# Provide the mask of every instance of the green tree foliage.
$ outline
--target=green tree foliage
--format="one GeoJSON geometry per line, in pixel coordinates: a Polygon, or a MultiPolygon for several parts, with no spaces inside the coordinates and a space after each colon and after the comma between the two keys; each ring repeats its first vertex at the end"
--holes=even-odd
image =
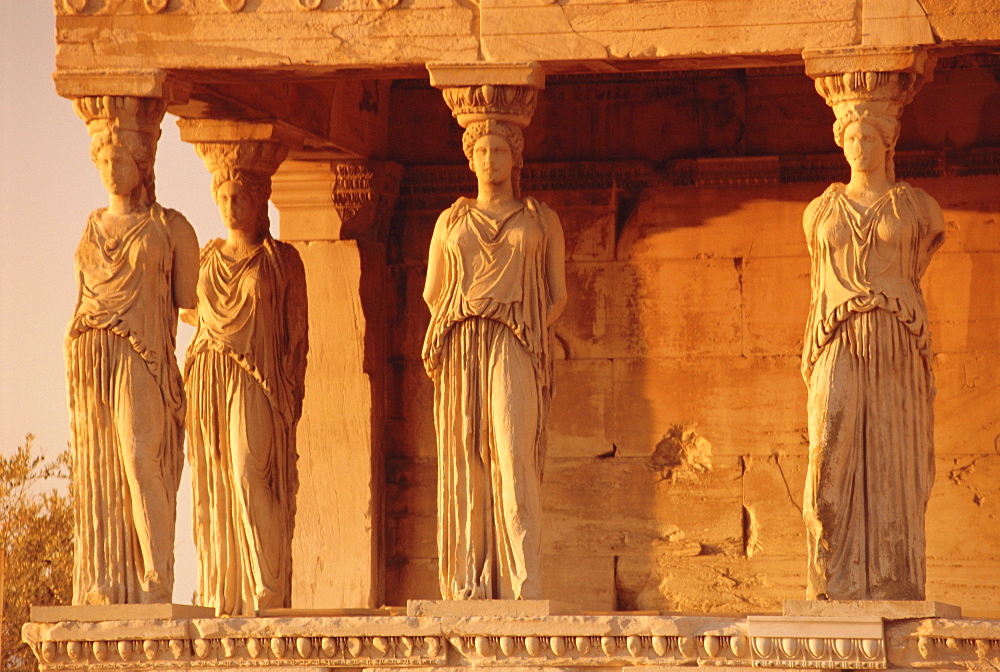
{"type": "Polygon", "coordinates": [[[37,670],[37,662],[29,647],[21,642],[21,626],[28,620],[30,605],[68,604],[72,596],[73,517],[68,485],[70,454],[67,450],[53,460],[46,459],[33,445],[33,436],[29,434],[14,455],[0,457],[0,551],[6,558],[4,577],[2,644],[0,651],[0,672],[27,670],[37,670]]]}

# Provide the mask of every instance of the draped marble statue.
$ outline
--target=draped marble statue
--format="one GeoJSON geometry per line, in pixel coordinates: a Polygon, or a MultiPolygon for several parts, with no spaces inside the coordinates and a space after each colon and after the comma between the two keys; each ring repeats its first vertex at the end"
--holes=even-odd
{"type": "Polygon", "coordinates": [[[183,389],[174,351],[178,308],[194,307],[198,246],[194,230],[182,215],[155,202],[153,164],[165,105],[159,98],[85,97],[74,102],[77,114],[86,121],[92,139],[91,156],[109,193],[109,205],[90,214],[74,260],[79,293],[65,342],[72,437],[75,538],[73,604],[168,603],[172,596],[176,497],[183,461],[183,389]]]}
{"type": "Polygon", "coordinates": [[[272,174],[285,154],[277,143],[204,143],[196,146],[213,175],[213,192],[229,237],[210,241],[201,252],[195,336],[187,352],[185,382],[189,402],[187,420],[194,509],[194,533],[199,562],[197,600],[220,615],[254,615],[262,609],[291,606],[291,551],[297,483],[295,430],[302,408],[307,347],[307,303],[304,267],[295,248],[270,237],[267,208],[272,174]]]}
{"type": "MultiPolygon", "coordinates": [[[[840,96],[834,133],[852,170],[849,184],[833,184],[807,207],[803,222],[811,260],[812,299],[804,341],[802,368],[808,389],[808,427],[810,451],[804,506],[808,545],[808,594],[811,599],[923,599],[925,578],[925,511],[934,477],[933,424],[934,387],[927,312],[919,283],[943,237],[944,223],[940,207],[926,192],[894,179],[893,154],[899,131],[898,108],[877,99],[878,87],[858,86],[859,95],[830,78],[840,96]]],[[[880,87],[898,86],[898,80],[879,72],[880,87]]]]}
{"type": "Polygon", "coordinates": [[[519,198],[519,175],[522,164],[523,136],[519,126],[490,118],[467,125],[462,144],[479,184],[477,199],[461,198],[438,218],[431,244],[424,296],[432,315],[423,350],[424,365],[435,386],[434,408],[438,453],[438,537],[440,590],[444,599],[540,598],[541,524],[540,484],[544,455],[544,434],[552,387],[552,356],[550,328],[565,307],[564,244],[560,220],[552,210],[532,198],[519,198]]]}

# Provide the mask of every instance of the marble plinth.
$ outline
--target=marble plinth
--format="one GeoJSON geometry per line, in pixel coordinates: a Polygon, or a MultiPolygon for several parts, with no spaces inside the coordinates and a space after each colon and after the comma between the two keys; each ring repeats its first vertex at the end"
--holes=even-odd
{"type": "Polygon", "coordinates": [[[945,618],[954,619],[962,617],[962,610],[959,606],[933,601],[885,600],[842,600],[822,601],[796,600],[784,602],[783,611],[784,616],[807,616],[837,618],[842,617],[872,617],[888,620],[895,620],[917,618],[945,618]]]}

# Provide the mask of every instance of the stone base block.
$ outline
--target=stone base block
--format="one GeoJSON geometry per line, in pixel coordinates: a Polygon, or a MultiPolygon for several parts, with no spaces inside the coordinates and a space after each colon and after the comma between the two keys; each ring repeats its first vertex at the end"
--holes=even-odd
{"type": "Polygon", "coordinates": [[[31,621],[38,623],[121,621],[142,620],[168,620],[202,618],[213,618],[216,612],[210,607],[165,603],[160,604],[125,604],[89,605],[32,606],[30,612],[31,621]]]}
{"type": "Polygon", "coordinates": [[[406,616],[451,617],[539,618],[544,618],[549,616],[579,613],[578,608],[568,603],[546,600],[409,600],[407,604],[406,616]]]}
{"type": "Polygon", "coordinates": [[[897,620],[919,618],[941,618],[956,619],[962,617],[961,607],[934,601],[882,600],[844,600],[822,601],[796,600],[784,602],[783,611],[784,616],[798,616],[836,618],[880,618],[884,620],[897,620]]]}

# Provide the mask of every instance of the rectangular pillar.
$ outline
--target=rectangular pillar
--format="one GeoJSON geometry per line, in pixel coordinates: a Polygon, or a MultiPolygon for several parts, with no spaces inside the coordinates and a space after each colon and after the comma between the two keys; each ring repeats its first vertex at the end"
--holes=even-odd
{"type": "Polygon", "coordinates": [[[279,211],[281,238],[296,245],[305,266],[310,315],[309,328],[310,347],[302,418],[298,426],[299,484],[293,551],[293,608],[380,607],[384,594],[383,525],[384,473],[384,416],[386,349],[386,253],[383,233],[398,189],[400,166],[367,162],[288,161],[274,177],[272,199],[279,211]]]}

